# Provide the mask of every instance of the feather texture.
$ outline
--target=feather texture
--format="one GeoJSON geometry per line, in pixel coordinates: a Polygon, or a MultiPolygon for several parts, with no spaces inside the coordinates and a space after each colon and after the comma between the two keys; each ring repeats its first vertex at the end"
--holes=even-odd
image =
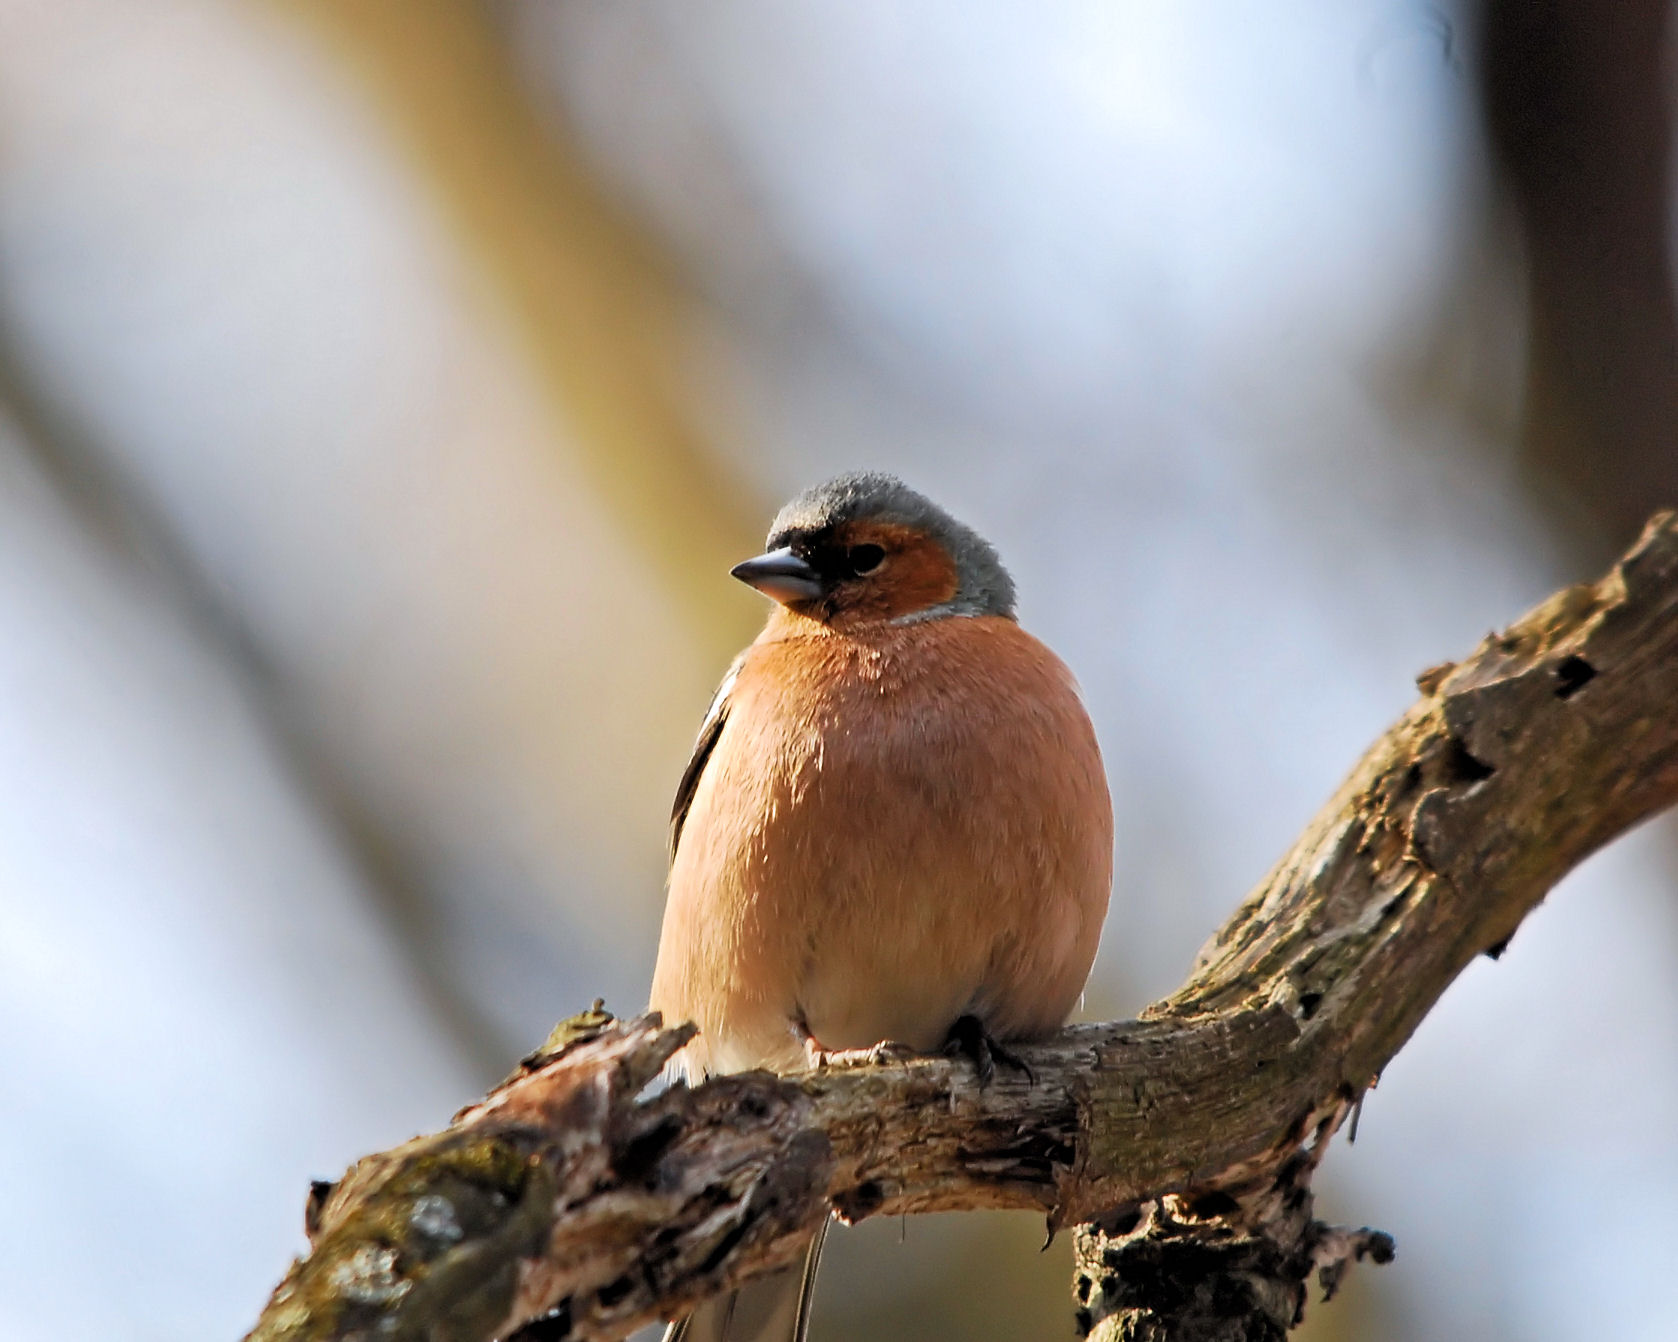
{"type": "Polygon", "coordinates": [[[939,1047],[958,1015],[974,1013],[999,1040],[1027,1038],[1053,1032],[1077,1002],[1095,952],[1111,881],[1111,808],[1095,736],[1068,670],[1049,650],[1007,618],[954,617],[902,625],[874,623],[841,631],[780,611],[736,665],[726,710],[693,783],[673,864],[651,1004],[669,1019],[698,1022],[689,1069],[695,1073],[802,1066],[801,1029],[828,1049],[861,1048],[889,1038],[927,1051],[939,1047]]]}

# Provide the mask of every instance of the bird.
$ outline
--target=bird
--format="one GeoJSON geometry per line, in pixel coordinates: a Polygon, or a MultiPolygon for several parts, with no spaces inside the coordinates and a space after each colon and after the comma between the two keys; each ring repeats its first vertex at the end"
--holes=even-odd
{"type": "MultiPolygon", "coordinates": [[[[1071,671],[1017,622],[1014,584],[990,542],[890,474],[846,473],[797,495],[773,519],[764,553],[734,566],[732,575],[774,601],[762,632],[730,665],[706,713],[672,808],[667,894],[649,1008],[699,1029],[675,1060],[685,1081],[759,1068],[788,1074],[877,1047],[967,1053],[987,1084],[997,1061],[1019,1064],[1007,1045],[1053,1034],[1079,1002],[1098,946],[1113,881],[1113,812],[1097,737],[1071,671]]],[[[704,1304],[669,1329],[665,1342],[804,1342],[823,1227],[803,1263],[704,1304]]]]}

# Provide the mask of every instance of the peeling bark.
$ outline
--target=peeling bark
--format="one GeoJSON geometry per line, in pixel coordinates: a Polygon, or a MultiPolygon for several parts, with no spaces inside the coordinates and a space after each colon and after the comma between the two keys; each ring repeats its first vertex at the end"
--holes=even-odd
{"type": "Polygon", "coordinates": [[[1186,984],[1133,1021],[1075,1027],[1022,1052],[1036,1082],[1005,1072],[981,1092],[969,1064],[939,1057],[857,1064],[800,1076],[738,1075],[649,1095],[646,1088],[692,1029],[590,1012],[566,1022],[518,1073],[440,1132],[361,1162],[337,1185],[311,1198],[311,1251],[292,1266],[249,1337],[254,1342],[371,1338],[485,1342],[531,1325],[531,1339],[612,1339],[791,1260],[831,1208],[846,1216],[990,1207],[1037,1208],[1053,1228],[1077,1222],[1079,1322],[1096,1337],[1206,1342],[1279,1338],[1298,1319],[1312,1271],[1331,1289],[1350,1260],[1392,1256],[1384,1235],[1325,1227],[1311,1216],[1309,1177],[1334,1131],[1454,977],[1478,954],[1498,955],[1525,916],[1572,866],[1619,833],[1678,799],[1678,518],[1664,513],[1604,579],[1560,592],[1462,661],[1422,673],[1422,699],[1373,746],[1295,846],[1207,945],[1186,984]]]}

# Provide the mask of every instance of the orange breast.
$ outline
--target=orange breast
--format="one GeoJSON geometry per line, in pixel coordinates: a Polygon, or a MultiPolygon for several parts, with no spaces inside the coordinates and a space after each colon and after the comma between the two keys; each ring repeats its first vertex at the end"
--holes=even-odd
{"type": "Polygon", "coordinates": [[[749,649],[733,689],[728,719],[698,785],[674,860],[651,1004],[670,1019],[694,1019],[703,1031],[692,1061],[710,1071],[801,1065],[800,1023],[826,1048],[862,1047],[890,1038],[927,1050],[938,1047],[959,1014],[976,1012],[999,1038],[1025,1038],[1056,1029],[1077,1001],[1094,955],[1110,889],[1112,824],[1108,791],[1094,734],[1067,668],[1010,620],[983,616],[801,634],[779,620],[749,649]]]}

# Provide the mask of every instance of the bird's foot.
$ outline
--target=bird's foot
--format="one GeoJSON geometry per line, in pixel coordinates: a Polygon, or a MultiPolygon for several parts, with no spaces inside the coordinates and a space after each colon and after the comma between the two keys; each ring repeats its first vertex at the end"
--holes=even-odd
{"type": "Polygon", "coordinates": [[[897,1041],[884,1040],[866,1048],[827,1050],[806,1030],[802,1035],[807,1066],[812,1070],[877,1065],[906,1062],[920,1056],[915,1050],[897,1041]]]}
{"type": "Polygon", "coordinates": [[[993,1037],[978,1016],[967,1014],[958,1018],[951,1028],[943,1050],[950,1057],[963,1056],[969,1058],[975,1065],[981,1090],[989,1086],[993,1080],[998,1062],[1022,1072],[1031,1084],[1036,1084],[1035,1073],[1024,1059],[1005,1047],[993,1037]]]}

